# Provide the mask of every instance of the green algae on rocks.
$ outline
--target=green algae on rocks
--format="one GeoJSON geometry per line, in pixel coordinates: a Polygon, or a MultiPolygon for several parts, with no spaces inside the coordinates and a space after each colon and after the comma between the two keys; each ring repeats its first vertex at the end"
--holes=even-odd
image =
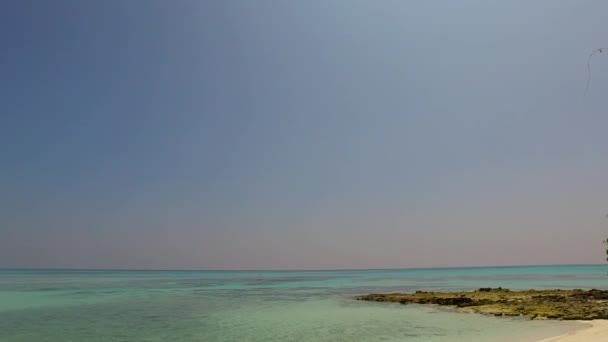
{"type": "Polygon", "coordinates": [[[562,290],[558,289],[548,290],[535,290],[515,291],[499,288],[481,288],[475,291],[453,292],[434,292],[418,291],[411,293],[372,294],[354,297],[359,300],[382,302],[397,302],[403,304],[431,304],[451,306],[456,307],[464,311],[501,316],[523,316],[536,319],[581,320],[608,319],[608,291],[602,290],[562,290]]]}

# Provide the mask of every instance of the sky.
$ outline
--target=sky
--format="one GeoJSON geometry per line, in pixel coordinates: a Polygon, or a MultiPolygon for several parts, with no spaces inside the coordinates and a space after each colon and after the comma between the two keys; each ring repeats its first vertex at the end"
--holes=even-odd
{"type": "Polygon", "coordinates": [[[336,269],[604,263],[602,240],[608,236],[608,101],[608,55],[593,56],[590,90],[585,94],[588,56],[592,50],[608,45],[606,26],[607,1],[598,0],[480,1],[246,0],[224,1],[9,0],[0,2],[0,268],[232,269],[336,269]]]}

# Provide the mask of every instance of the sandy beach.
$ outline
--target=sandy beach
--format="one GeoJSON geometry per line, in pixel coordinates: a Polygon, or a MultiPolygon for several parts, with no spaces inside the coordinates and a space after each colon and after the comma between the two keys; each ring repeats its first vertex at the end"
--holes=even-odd
{"type": "Polygon", "coordinates": [[[542,340],[537,342],[603,342],[608,341],[608,320],[595,320],[591,321],[582,321],[580,322],[592,325],[588,328],[585,328],[568,333],[567,334],[542,340]]]}

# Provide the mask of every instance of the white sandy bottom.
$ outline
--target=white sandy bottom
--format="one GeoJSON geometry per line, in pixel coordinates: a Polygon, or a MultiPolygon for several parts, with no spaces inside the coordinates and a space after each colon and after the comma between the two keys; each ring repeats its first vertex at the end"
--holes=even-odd
{"type": "Polygon", "coordinates": [[[542,340],[537,342],[604,342],[608,341],[608,320],[595,320],[591,321],[583,321],[581,322],[592,325],[588,328],[585,328],[568,333],[563,335],[542,340]]]}

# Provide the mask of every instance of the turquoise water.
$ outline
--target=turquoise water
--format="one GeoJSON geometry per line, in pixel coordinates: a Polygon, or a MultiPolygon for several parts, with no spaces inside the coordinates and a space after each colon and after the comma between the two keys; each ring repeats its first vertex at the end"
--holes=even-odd
{"type": "Polygon", "coordinates": [[[427,290],[460,290],[500,286],[514,289],[545,288],[608,288],[608,268],[604,266],[547,266],[535,267],[339,271],[96,271],[72,270],[0,270],[0,341],[295,341],[528,341],[559,334],[580,326],[572,322],[531,321],[518,318],[499,318],[473,314],[456,313],[448,309],[423,306],[360,302],[351,299],[352,295],[380,292],[427,290]]]}

